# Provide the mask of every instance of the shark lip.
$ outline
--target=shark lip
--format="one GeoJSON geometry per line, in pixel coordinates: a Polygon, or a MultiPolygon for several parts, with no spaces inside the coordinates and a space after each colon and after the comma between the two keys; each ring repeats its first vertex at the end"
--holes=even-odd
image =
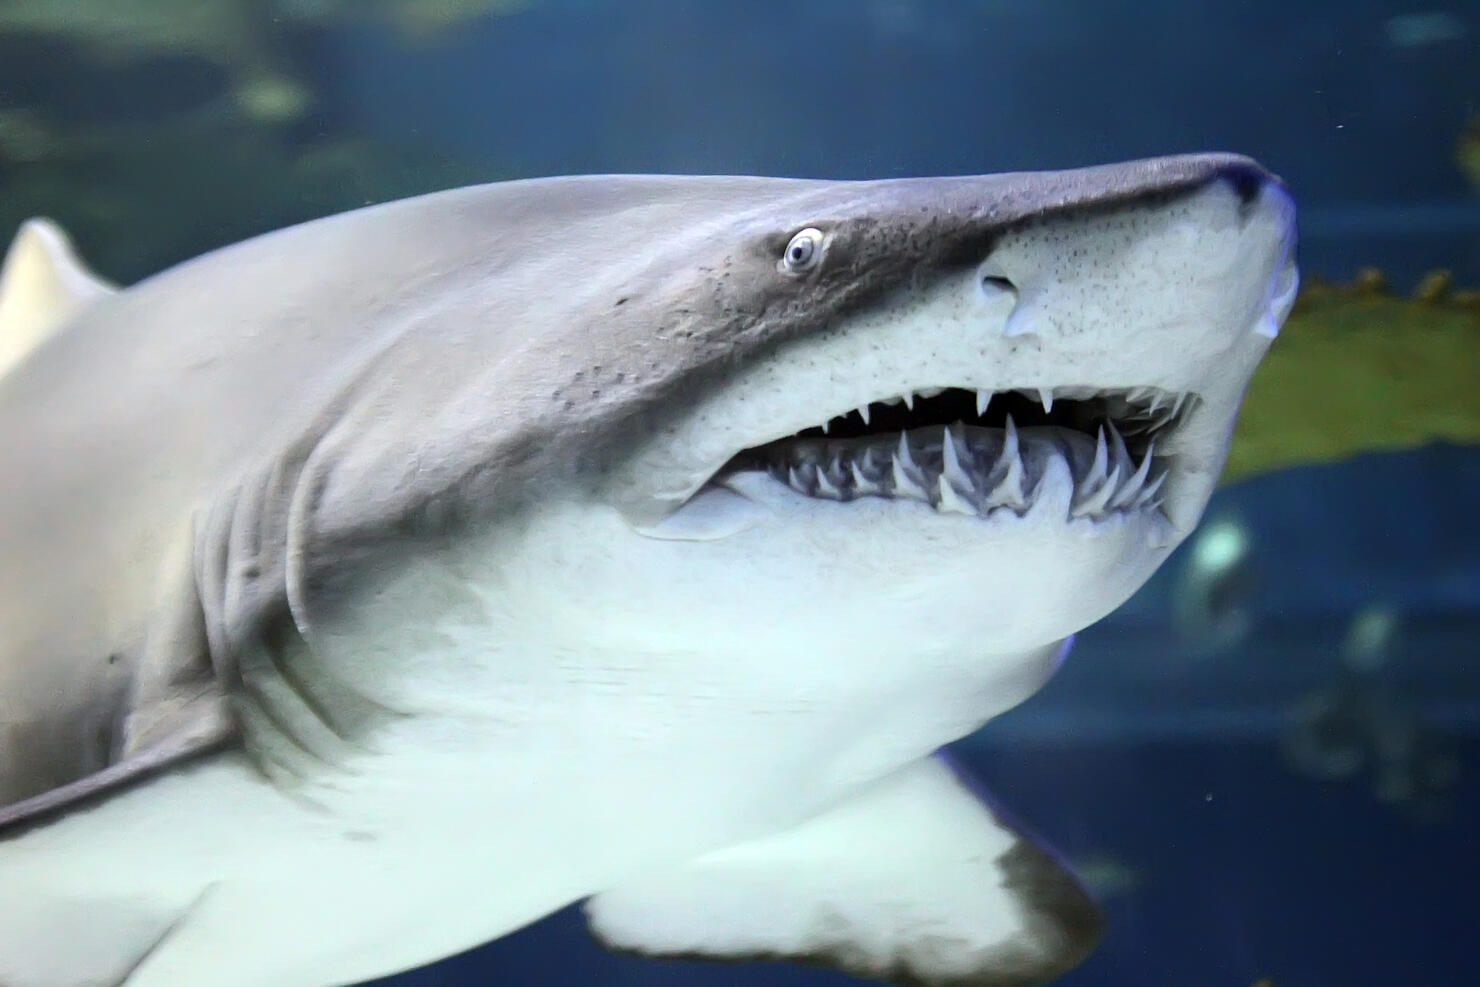
{"type": "Polygon", "coordinates": [[[1199,400],[1197,395],[1151,387],[1116,388],[1062,387],[990,391],[956,386],[915,391],[846,412],[824,423],[737,453],[715,476],[715,484],[744,471],[763,471],[803,496],[845,502],[864,497],[911,500],[929,505],[941,512],[982,518],[1004,510],[1023,515],[1033,506],[1043,480],[1060,464],[1073,484],[1070,517],[1103,520],[1114,514],[1158,511],[1175,471],[1171,439],[1199,400]]]}

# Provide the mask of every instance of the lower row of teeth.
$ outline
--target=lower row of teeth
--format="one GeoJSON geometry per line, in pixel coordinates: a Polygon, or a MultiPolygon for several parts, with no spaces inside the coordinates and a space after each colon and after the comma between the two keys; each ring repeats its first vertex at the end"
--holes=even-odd
{"type": "Polygon", "coordinates": [[[771,475],[804,495],[843,501],[868,496],[919,501],[947,513],[981,517],[1002,508],[1022,515],[1034,504],[1050,455],[1064,460],[1075,483],[1069,516],[1099,519],[1116,512],[1156,509],[1160,504],[1159,492],[1167,473],[1153,461],[1154,448],[1149,445],[1137,464],[1112,422],[1101,427],[1093,445],[1087,435],[1049,426],[1018,430],[1009,416],[1004,430],[961,425],[904,431],[895,442],[849,440],[793,442],[779,450],[768,465],[771,475]]]}

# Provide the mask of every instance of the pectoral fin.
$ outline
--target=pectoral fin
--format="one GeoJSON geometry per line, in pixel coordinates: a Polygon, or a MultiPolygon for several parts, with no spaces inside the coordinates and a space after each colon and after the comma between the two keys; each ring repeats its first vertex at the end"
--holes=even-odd
{"type": "Polygon", "coordinates": [[[24,223],[17,234],[0,269],[0,376],[18,363],[72,316],[99,298],[114,293],[115,287],[89,271],[77,257],[67,236],[58,225],[47,219],[35,218],[24,223]]]}
{"type": "MultiPolygon", "coordinates": [[[[120,721],[123,728],[109,763],[70,782],[0,806],[0,839],[6,839],[26,828],[46,822],[171,767],[225,747],[236,739],[236,728],[228,710],[225,691],[212,665],[195,576],[191,566],[191,542],[184,538],[157,578],[158,599],[152,610],[143,653],[128,657],[132,685],[119,708],[107,684],[78,662],[64,664],[77,674],[75,702],[58,706],[53,700],[50,677],[40,679],[36,673],[46,670],[47,655],[27,659],[12,678],[7,698],[21,719],[44,720],[46,715],[69,717],[94,714],[106,721],[120,721]]],[[[0,756],[0,782],[7,781],[6,771],[23,778],[37,769],[25,760],[0,756]]],[[[72,751],[53,751],[51,760],[62,765],[78,762],[72,751]]],[[[0,786],[0,791],[30,787],[11,778],[13,784],[0,786]]]]}
{"type": "Polygon", "coordinates": [[[592,932],[605,946],[648,955],[727,959],[784,958],[829,965],[857,975],[905,984],[998,986],[1042,983],[1080,963],[1100,937],[1100,912],[1075,879],[1045,852],[1008,826],[939,755],[904,768],[848,801],[788,831],[706,855],[684,866],[593,897],[585,905],[592,932]]]}

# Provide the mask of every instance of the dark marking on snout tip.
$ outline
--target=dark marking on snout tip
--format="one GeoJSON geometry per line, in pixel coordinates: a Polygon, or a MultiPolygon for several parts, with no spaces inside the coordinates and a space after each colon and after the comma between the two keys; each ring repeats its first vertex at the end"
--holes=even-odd
{"type": "Polygon", "coordinates": [[[1209,170],[1207,183],[1226,182],[1238,198],[1238,216],[1241,222],[1245,222],[1251,217],[1265,192],[1271,187],[1279,189],[1289,198],[1290,193],[1282,179],[1269,171],[1252,158],[1229,154],[1207,155],[1209,170]]]}
{"type": "Polygon", "coordinates": [[[1223,168],[1219,177],[1228,182],[1239,199],[1241,211],[1245,211],[1257,198],[1270,178],[1267,172],[1254,162],[1234,162],[1223,168]]]}

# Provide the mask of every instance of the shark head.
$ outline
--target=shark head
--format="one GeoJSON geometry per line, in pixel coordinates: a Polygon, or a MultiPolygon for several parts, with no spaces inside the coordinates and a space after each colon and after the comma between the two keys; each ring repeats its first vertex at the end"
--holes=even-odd
{"type": "MultiPolygon", "coordinates": [[[[1051,174],[791,185],[777,203],[757,206],[652,258],[622,284],[603,287],[614,318],[628,307],[650,306],[630,365],[594,356],[564,393],[623,404],[571,495],[582,509],[561,513],[552,502],[535,514],[561,518],[508,555],[544,560],[554,577],[528,575],[527,584],[545,586],[550,627],[584,628],[572,613],[602,613],[600,638],[637,652],[707,650],[793,655],[799,662],[857,668],[901,654],[997,656],[1045,648],[1110,612],[1134,592],[1197,523],[1222,468],[1241,396],[1295,297],[1294,210],[1284,186],[1245,158],[1203,155],[1051,174]]],[[[604,425],[566,426],[587,440],[604,425]]],[[[1004,691],[1007,706],[1031,689],[1004,691]]]]}
{"type": "Polygon", "coordinates": [[[1013,182],[884,182],[861,186],[844,205],[790,213],[736,248],[754,278],[823,297],[840,286],[854,298],[797,315],[804,332],[743,352],[665,411],[604,492],[634,523],[633,536],[684,541],[674,552],[713,557],[714,569],[750,594],[769,586],[813,612],[819,638],[877,640],[886,626],[907,626],[919,637],[952,637],[958,647],[1027,647],[1062,638],[1119,606],[1196,525],[1222,468],[1241,395],[1295,297],[1293,206],[1283,187],[1246,161],[1206,157],[1138,174],[1134,167],[1072,173],[1066,184],[1104,193],[1039,202],[1029,216],[1012,215],[1013,182]]]}
{"type": "MultiPolygon", "coordinates": [[[[435,704],[481,709],[491,694],[469,686],[466,651],[571,656],[568,662],[610,669],[632,696],[712,694],[760,709],[832,703],[907,724],[883,730],[903,751],[874,752],[841,772],[852,779],[952,740],[1033,693],[1057,665],[1065,639],[1123,603],[1195,526],[1220,474],[1242,393],[1295,296],[1294,205],[1281,183],[1243,157],[1195,156],[1055,173],[849,183],[722,179],[667,180],[626,200],[601,254],[625,257],[569,288],[584,336],[551,334],[497,367],[502,380],[522,367],[519,441],[461,456],[500,467],[459,483],[465,500],[510,505],[487,535],[460,535],[442,586],[470,587],[478,627],[403,617],[428,612],[425,596],[379,607],[354,647],[427,654],[445,646],[406,641],[407,627],[437,627],[437,641],[455,641],[442,672],[407,687],[435,704]],[[476,485],[524,475],[524,497],[493,496],[476,485]]],[[[426,416],[426,449],[469,439],[466,416],[426,416]]],[[[461,407],[515,399],[485,380],[461,407]]],[[[366,688],[404,705],[379,677],[366,688]]]]}

